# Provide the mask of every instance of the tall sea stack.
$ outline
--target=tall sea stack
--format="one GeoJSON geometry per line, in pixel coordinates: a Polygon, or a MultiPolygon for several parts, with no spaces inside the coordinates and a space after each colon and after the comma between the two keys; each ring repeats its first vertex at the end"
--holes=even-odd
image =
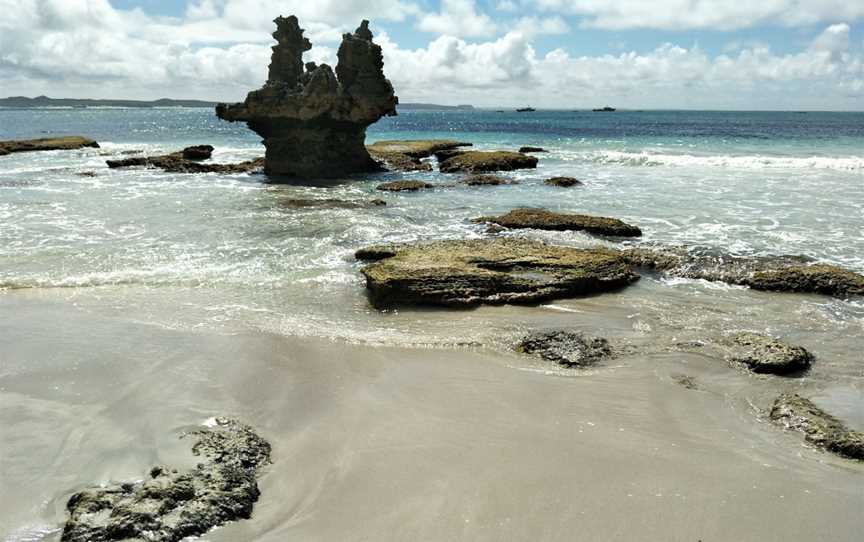
{"type": "Polygon", "coordinates": [[[277,29],[273,34],[278,44],[273,47],[268,80],[262,88],[250,92],[244,103],[216,105],[216,113],[219,118],[230,121],[245,121],[252,130],[262,136],[266,149],[265,171],[269,174],[301,178],[333,178],[355,173],[381,170],[380,165],[371,158],[365,146],[365,129],[383,116],[396,115],[397,98],[392,86],[383,74],[383,59],[381,47],[372,41],[373,36],[365,19],[353,34],[344,34],[338,53],[338,62],[335,72],[327,64],[303,63],[302,54],[313,46],[304,35],[295,16],[275,18],[277,29]]]}

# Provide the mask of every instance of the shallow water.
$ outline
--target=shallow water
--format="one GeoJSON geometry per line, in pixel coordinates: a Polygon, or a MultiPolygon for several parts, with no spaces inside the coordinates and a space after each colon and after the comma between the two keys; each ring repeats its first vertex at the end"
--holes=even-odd
{"type": "MultiPolygon", "coordinates": [[[[0,139],[78,132],[101,141],[104,148],[0,157],[0,335],[7,338],[0,346],[0,539],[55,540],[69,493],[91,483],[139,478],[154,463],[192,461],[175,438],[182,429],[217,414],[235,414],[259,428],[277,450],[254,519],[208,533],[206,540],[361,539],[571,539],[575,528],[589,540],[679,539],[852,540],[860,525],[862,467],[801,446],[801,440],[762,421],[762,413],[780,391],[797,391],[864,429],[863,301],[764,293],[715,283],[647,277],[622,292],[527,307],[488,307],[465,311],[414,309],[380,312],[370,308],[352,251],[372,243],[485,235],[470,219],[524,205],[618,217],[641,226],[649,243],[701,245],[744,255],[802,254],[864,272],[864,114],[659,112],[581,113],[409,112],[371,127],[368,139],[447,137],[467,140],[482,148],[545,147],[538,170],[514,173],[520,185],[468,188],[437,172],[408,174],[438,184],[435,190],[411,194],[378,193],[375,185],[403,174],[372,175],[328,187],[271,185],[260,176],[176,175],[150,170],[107,170],[104,160],[127,150],[172,151],[194,142],[215,144],[217,161],[244,160],[264,152],[253,133],[202,110],[0,111],[0,139]],[[755,377],[730,367],[712,342],[737,329],[769,332],[811,349],[818,361],[803,379],[755,377]],[[590,371],[564,370],[515,356],[510,346],[525,330],[568,327],[607,337],[631,354],[590,371]],[[351,209],[293,209],[285,200],[306,198],[387,199],[388,206],[351,209]],[[586,186],[566,190],[541,184],[550,175],[576,175],[586,186]],[[673,381],[681,373],[695,378],[701,390],[687,390],[673,381]],[[696,350],[678,346],[694,340],[709,344],[696,350]]],[[[571,245],[612,244],[582,234],[525,232],[518,234],[571,245]]]]}

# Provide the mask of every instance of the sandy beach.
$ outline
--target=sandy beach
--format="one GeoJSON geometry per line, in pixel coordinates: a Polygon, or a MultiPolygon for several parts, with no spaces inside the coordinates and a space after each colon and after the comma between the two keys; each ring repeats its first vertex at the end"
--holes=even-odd
{"type": "Polygon", "coordinates": [[[515,355],[476,348],[405,348],[364,346],[337,340],[299,339],[262,332],[168,329],[134,317],[116,318],[104,308],[63,291],[9,292],[0,299],[0,334],[17,340],[2,342],[0,477],[3,481],[1,533],[5,540],[58,539],[69,494],[97,482],[141,479],[153,464],[192,465],[195,461],[177,435],[215,415],[232,415],[251,423],[273,446],[273,461],[260,480],[261,495],[253,519],[229,524],[204,535],[203,540],[681,540],[855,540],[864,499],[862,466],[804,446],[800,437],[763,421],[758,386],[774,386],[741,375],[707,356],[683,353],[635,354],[593,371],[551,373],[515,355]],[[690,390],[675,380],[684,371],[698,387],[690,390]]]}

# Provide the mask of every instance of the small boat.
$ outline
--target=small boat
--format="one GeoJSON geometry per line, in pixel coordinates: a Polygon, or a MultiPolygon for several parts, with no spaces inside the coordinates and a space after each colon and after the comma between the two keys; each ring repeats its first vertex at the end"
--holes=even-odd
{"type": "Polygon", "coordinates": [[[524,107],[526,108],[522,108],[516,109],[516,112],[533,112],[537,111],[533,108],[531,107],[524,107]]]}
{"type": "Polygon", "coordinates": [[[616,111],[616,109],[612,107],[606,106],[607,107],[593,109],[592,111],[597,112],[612,112],[616,111]]]}

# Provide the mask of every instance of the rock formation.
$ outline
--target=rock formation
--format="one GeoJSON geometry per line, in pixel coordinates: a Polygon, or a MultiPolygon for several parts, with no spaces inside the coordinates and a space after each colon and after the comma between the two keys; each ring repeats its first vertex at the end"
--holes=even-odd
{"type": "Polygon", "coordinates": [[[818,447],[846,458],[864,460],[864,433],[850,429],[843,422],[821,409],[811,401],[796,394],[783,394],[776,399],[770,411],[769,416],[771,420],[789,429],[803,433],[806,441],[818,447]]]}
{"type": "Polygon", "coordinates": [[[756,333],[742,332],[733,336],[731,342],[736,348],[730,359],[734,362],[742,364],[756,373],[782,375],[797,373],[808,370],[814,358],[812,354],[802,347],[788,344],[772,337],[756,333]]]}
{"type": "Polygon", "coordinates": [[[517,352],[540,357],[545,360],[554,362],[565,367],[584,367],[593,365],[602,360],[613,357],[614,353],[607,340],[601,337],[590,337],[578,332],[555,330],[556,331],[533,332],[523,338],[515,348],[517,352]]]}
{"type": "Polygon", "coordinates": [[[99,144],[95,141],[81,136],[64,136],[60,137],[45,138],[29,140],[18,140],[0,141],[0,156],[20,152],[46,151],[55,150],[73,150],[87,147],[92,148],[100,148],[99,144]]]}
{"type": "Polygon", "coordinates": [[[424,159],[440,152],[455,150],[461,147],[472,146],[471,143],[462,142],[451,140],[387,140],[376,142],[366,147],[374,158],[385,163],[391,169],[403,171],[432,171],[432,164],[424,159]]]}
{"type": "Polygon", "coordinates": [[[108,168],[145,167],[158,168],[170,173],[211,173],[234,174],[249,173],[262,169],[264,161],[262,158],[236,163],[219,163],[201,162],[210,158],[214,149],[211,145],[195,145],[170,154],[153,156],[139,156],[116,160],[105,160],[108,168]]]}
{"type": "Polygon", "coordinates": [[[462,172],[479,173],[497,171],[511,171],[517,169],[525,169],[536,168],[538,161],[536,157],[516,152],[502,151],[472,151],[460,152],[449,155],[436,154],[439,160],[439,170],[444,173],[462,172]]]}
{"type": "Polygon", "coordinates": [[[398,100],[389,81],[384,77],[382,49],[376,44],[365,20],[353,34],[345,34],[338,52],[338,63],[335,72],[327,64],[303,63],[301,55],[312,47],[294,16],[275,18],[277,29],[272,35],[278,43],[273,49],[267,82],[261,89],[250,92],[243,103],[217,105],[216,116],[229,121],[245,121],[251,129],[263,137],[266,149],[265,172],[269,174],[307,178],[332,178],[354,173],[379,170],[381,166],[371,158],[364,144],[366,128],[384,115],[395,115],[398,100]]]}
{"type": "Polygon", "coordinates": [[[550,186],[554,186],[566,188],[583,185],[583,183],[577,179],[572,177],[553,177],[546,180],[543,183],[550,186]]]}
{"type": "Polygon", "coordinates": [[[492,216],[478,217],[472,221],[479,223],[490,223],[510,229],[533,229],[557,231],[584,231],[591,234],[626,237],[637,237],[642,235],[641,229],[614,218],[552,212],[543,209],[519,208],[499,216],[492,216]]]}

